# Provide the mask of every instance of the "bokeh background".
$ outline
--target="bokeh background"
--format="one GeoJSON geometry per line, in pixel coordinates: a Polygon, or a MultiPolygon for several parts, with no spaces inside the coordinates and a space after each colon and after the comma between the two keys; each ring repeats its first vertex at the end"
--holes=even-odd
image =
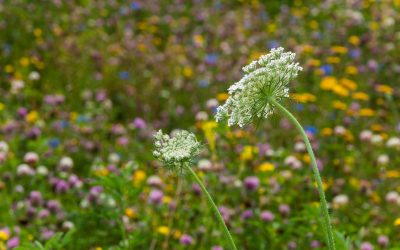
{"type": "Polygon", "coordinates": [[[189,179],[170,174],[152,155],[152,136],[158,128],[170,133],[175,129],[192,130],[205,145],[201,156],[193,166],[213,195],[240,249],[325,249],[318,208],[318,199],[303,142],[288,121],[277,115],[255,127],[231,128],[214,122],[214,111],[227,99],[227,88],[242,77],[241,67],[273,48],[281,46],[295,52],[304,70],[291,85],[291,100],[286,104],[305,127],[316,152],[332,214],[334,226],[351,242],[351,249],[400,249],[400,153],[399,122],[400,24],[400,4],[399,0],[277,1],[116,1],[60,1],[1,0],[0,8],[0,249],[42,249],[36,241],[50,249],[222,249],[226,245],[221,232],[197,186],[189,179]]]}

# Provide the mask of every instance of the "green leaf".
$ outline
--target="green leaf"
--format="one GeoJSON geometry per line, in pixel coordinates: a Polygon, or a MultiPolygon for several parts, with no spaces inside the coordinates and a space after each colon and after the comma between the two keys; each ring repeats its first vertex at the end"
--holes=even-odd
{"type": "Polygon", "coordinates": [[[345,236],[341,233],[335,230],[334,233],[335,242],[336,248],[338,250],[349,250],[350,248],[350,244],[351,244],[350,240],[345,238],[345,236]]]}

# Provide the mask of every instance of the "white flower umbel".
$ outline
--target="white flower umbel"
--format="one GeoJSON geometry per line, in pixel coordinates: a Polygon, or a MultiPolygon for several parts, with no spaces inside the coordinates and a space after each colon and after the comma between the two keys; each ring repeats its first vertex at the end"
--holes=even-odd
{"type": "Polygon", "coordinates": [[[160,129],[155,135],[155,150],[153,153],[155,157],[164,162],[165,165],[169,167],[173,170],[182,170],[184,164],[191,162],[200,152],[201,148],[201,144],[197,140],[194,134],[184,130],[177,131],[174,135],[170,137],[169,135],[163,134],[160,129]]]}
{"type": "Polygon", "coordinates": [[[270,53],[259,58],[243,68],[245,73],[244,77],[229,88],[229,96],[225,104],[217,108],[216,120],[220,121],[228,117],[228,126],[237,124],[241,127],[250,123],[257,119],[267,118],[276,109],[292,122],[301,134],[310,158],[313,171],[320,197],[320,202],[323,218],[327,244],[329,250],[335,250],[335,242],[329,214],[328,206],[325,195],[322,181],[311,144],[305,131],[301,125],[293,115],[281,104],[282,100],[289,97],[289,89],[288,85],[291,80],[297,76],[298,72],[302,70],[298,63],[294,61],[296,55],[291,52],[285,52],[282,47],[277,49],[272,49],[270,53]]]}
{"type": "Polygon", "coordinates": [[[241,80],[235,83],[228,89],[229,97],[224,105],[218,107],[215,120],[220,121],[228,118],[228,125],[231,126],[236,124],[242,127],[250,123],[257,118],[266,118],[273,112],[275,105],[269,100],[273,99],[279,101],[289,97],[289,90],[288,85],[291,80],[297,76],[302,69],[295,60],[295,54],[291,52],[284,52],[283,48],[272,49],[269,54],[262,56],[257,60],[242,68],[245,74],[241,80]]]}
{"type": "Polygon", "coordinates": [[[224,221],[224,220],[211,196],[200,179],[195,172],[190,166],[193,159],[200,153],[201,145],[197,140],[194,134],[184,130],[177,131],[172,137],[162,133],[160,129],[155,135],[155,147],[154,156],[164,162],[165,165],[175,172],[182,173],[186,171],[190,174],[199,186],[208,201],[211,210],[215,213],[217,220],[221,225],[225,236],[232,250],[238,250],[229,231],[224,221]]]}

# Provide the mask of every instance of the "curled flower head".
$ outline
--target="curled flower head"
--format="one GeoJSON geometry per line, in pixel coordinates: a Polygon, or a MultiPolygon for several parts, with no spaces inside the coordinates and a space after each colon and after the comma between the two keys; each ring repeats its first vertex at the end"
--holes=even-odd
{"type": "Polygon", "coordinates": [[[228,126],[237,124],[241,127],[250,123],[257,118],[266,118],[274,111],[274,105],[269,101],[272,99],[279,101],[289,97],[289,90],[288,85],[290,81],[298,75],[298,72],[302,70],[298,63],[294,61],[296,55],[291,52],[284,52],[283,48],[272,49],[270,53],[262,56],[248,65],[242,68],[245,74],[241,80],[235,83],[228,89],[229,97],[224,105],[218,107],[215,120],[220,121],[228,118],[228,126]]]}
{"type": "Polygon", "coordinates": [[[194,134],[184,130],[177,131],[174,135],[170,137],[169,135],[163,134],[160,129],[155,135],[155,150],[153,153],[155,157],[162,161],[165,165],[173,170],[182,172],[184,164],[190,163],[200,152],[201,148],[201,144],[197,140],[194,134]]]}

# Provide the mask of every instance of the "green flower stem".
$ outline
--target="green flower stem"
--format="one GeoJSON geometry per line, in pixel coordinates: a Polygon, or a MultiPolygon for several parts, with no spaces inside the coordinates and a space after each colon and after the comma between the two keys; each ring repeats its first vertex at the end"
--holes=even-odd
{"type": "Polygon", "coordinates": [[[196,174],[188,164],[184,164],[186,168],[193,177],[197,183],[200,187],[202,191],[205,195],[211,208],[215,214],[217,218],[217,219],[223,228],[224,233],[229,243],[231,249],[233,250],[237,250],[237,247],[236,247],[232,237],[224,221],[224,220],[219,211],[211,196],[199,178],[196,174]]]}
{"type": "Polygon", "coordinates": [[[334,236],[329,214],[327,203],[324,192],[321,177],[319,172],[314,154],[309,140],[306,133],[301,125],[293,115],[284,107],[275,100],[270,98],[270,102],[284,114],[295,126],[301,134],[306,145],[307,150],[309,155],[311,159],[312,167],[317,184],[318,191],[319,191],[321,210],[323,215],[324,221],[325,230],[327,235],[327,242],[329,250],[335,250],[334,236]]]}

